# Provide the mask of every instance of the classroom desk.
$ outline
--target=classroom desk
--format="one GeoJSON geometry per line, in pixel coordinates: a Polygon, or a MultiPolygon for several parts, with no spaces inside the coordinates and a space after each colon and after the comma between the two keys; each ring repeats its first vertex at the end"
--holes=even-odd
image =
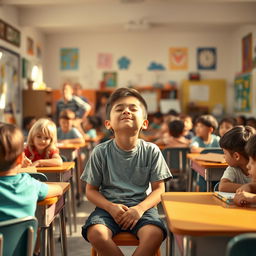
{"type": "Polygon", "coordinates": [[[65,193],[69,190],[70,184],[66,182],[45,182],[48,184],[56,184],[61,186],[63,190],[63,194],[59,197],[47,198],[43,200],[38,202],[37,206],[36,216],[38,220],[39,226],[41,229],[41,236],[40,255],[47,256],[48,240],[48,230],[50,231],[49,235],[50,241],[50,256],[54,256],[55,252],[54,247],[54,243],[52,225],[53,221],[59,213],[60,219],[61,245],[62,249],[62,255],[67,256],[67,244],[66,233],[65,216],[64,212],[65,202],[65,193]]]}
{"type": "MultiPolygon", "coordinates": [[[[77,229],[76,212],[74,187],[73,180],[73,175],[72,173],[75,166],[75,162],[62,162],[64,163],[60,166],[48,167],[36,167],[37,171],[37,172],[41,172],[47,175],[49,181],[51,181],[70,182],[71,186],[71,200],[69,196],[68,199],[68,215],[69,219],[70,221],[71,220],[71,216],[70,212],[72,207],[73,218],[74,222],[74,230],[76,233],[77,229]]],[[[69,220],[69,227],[70,235],[72,235],[72,224],[69,220]]]]}
{"type": "MultiPolygon", "coordinates": [[[[219,181],[228,165],[227,163],[219,163],[206,161],[196,160],[195,157],[199,154],[197,153],[190,153],[186,155],[188,156],[187,157],[190,161],[190,163],[191,169],[195,170],[197,173],[205,179],[207,186],[207,192],[209,192],[213,190],[212,186],[212,182],[215,181],[219,181]]],[[[190,170],[189,173],[189,186],[188,191],[192,191],[192,170],[190,170]]]]}
{"type": "Polygon", "coordinates": [[[65,156],[68,160],[69,161],[73,161],[74,157],[74,153],[76,155],[77,159],[77,167],[76,165],[77,171],[75,172],[76,176],[76,180],[77,192],[76,196],[79,204],[82,196],[82,187],[80,177],[82,173],[82,167],[81,152],[81,148],[86,147],[87,147],[88,143],[84,142],[86,143],[58,143],[57,145],[60,150],[60,153],[65,156]]]}
{"type": "Polygon", "coordinates": [[[171,240],[170,244],[174,244],[173,235],[181,235],[183,238],[183,255],[208,255],[206,256],[217,255],[219,256],[224,255],[227,242],[234,236],[243,233],[252,232],[256,232],[256,224],[255,220],[256,212],[256,208],[245,208],[233,206],[229,206],[225,203],[216,197],[210,192],[168,192],[162,194],[161,199],[167,222],[171,240]]]}

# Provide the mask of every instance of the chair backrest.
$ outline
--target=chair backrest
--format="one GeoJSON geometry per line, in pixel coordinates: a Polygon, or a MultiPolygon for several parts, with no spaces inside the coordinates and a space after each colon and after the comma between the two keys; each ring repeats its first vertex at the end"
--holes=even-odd
{"type": "Polygon", "coordinates": [[[201,154],[213,153],[224,154],[223,150],[220,148],[207,148],[203,149],[200,153],[201,154]]]}
{"type": "Polygon", "coordinates": [[[0,256],[33,256],[34,244],[36,238],[37,228],[38,223],[36,218],[29,216],[30,217],[19,218],[0,222],[0,252],[0,256]]]}
{"type": "Polygon", "coordinates": [[[173,169],[177,170],[182,171],[186,170],[187,165],[187,161],[186,154],[190,152],[190,148],[186,147],[182,148],[183,147],[177,148],[166,148],[162,150],[162,153],[171,171],[173,169]]]}
{"type": "Polygon", "coordinates": [[[244,234],[238,235],[233,238],[228,242],[226,250],[226,256],[252,256],[256,255],[256,233],[246,233],[244,234]]]}
{"type": "Polygon", "coordinates": [[[48,181],[48,180],[47,176],[43,173],[38,172],[36,173],[29,173],[31,177],[36,178],[34,179],[38,180],[42,182],[44,182],[48,181]]]}
{"type": "Polygon", "coordinates": [[[216,192],[214,191],[219,191],[219,186],[220,182],[217,182],[214,186],[214,190],[212,191],[216,192]]]}

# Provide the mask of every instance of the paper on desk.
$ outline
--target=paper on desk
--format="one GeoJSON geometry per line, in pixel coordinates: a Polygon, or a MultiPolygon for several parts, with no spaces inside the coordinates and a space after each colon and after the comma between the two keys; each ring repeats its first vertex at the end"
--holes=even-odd
{"type": "Polygon", "coordinates": [[[212,153],[209,153],[205,154],[200,154],[195,157],[196,160],[200,160],[207,161],[211,162],[224,163],[226,162],[224,156],[224,154],[212,153]]]}

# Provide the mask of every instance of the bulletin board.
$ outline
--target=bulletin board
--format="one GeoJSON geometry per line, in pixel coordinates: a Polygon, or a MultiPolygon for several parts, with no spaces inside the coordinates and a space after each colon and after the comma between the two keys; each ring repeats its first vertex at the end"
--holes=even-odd
{"type": "Polygon", "coordinates": [[[251,112],[252,97],[251,82],[251,73],[244,73],[246,74],[241,74],[239,75],[235,78],[234,89],[235,98],[234,107],[235,112],[251,112]]]}
{"type": "Polygon", "coordinates": [[[210,79],[208,80],[192,81],[186,80],[182,82],[181,91],[181,105],[183,113],[187,113],[187,107],[191,102],[198,106],[204,107],[208,107],[210,114],[213,109],[217,104],[221,104],[226,112],[226,80],[222,79],[210,79]]]}

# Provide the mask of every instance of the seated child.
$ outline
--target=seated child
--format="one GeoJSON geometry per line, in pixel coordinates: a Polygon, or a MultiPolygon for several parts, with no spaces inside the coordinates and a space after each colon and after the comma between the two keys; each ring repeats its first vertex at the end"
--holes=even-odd
{"type": "Polygon", "coordinates": [[[222,119],[219,123],[219,134],[221,138],[226,132],[230,130],[234,127],[236,126],[236,119],[231,117],[226,117],[222,119]]]}
{"type": "Polygon", "coordinates": [[[82,133],[86,141],[96,141],[98,136],[97,135],[97,131],[96,129],[100,127],[100,119],[96,116],[89,116],[81,123],[82,131],[83,131],[82,133]]]}
{"type": "Polygon", "coordinates": [[[193,130],[193,126],[192,117],[188,115],[181,114],[180,117],[180,121],[181,119],[184,123],[185,127],[185,138],[189,140],[190,140],[195,136],[193,130]]]}
{"type": "Polygon", "coordinates": [[[246,124],[247,119],[246,116],[242,115],[238,115],[236,118],[236,121],[237,125],[241,125],[245,126],[246,124]]]}
{"type": "Polygon", "coordinates": [[[165,190],[164,180],[170,178],[171,174],[159,148],[154,143],[146,142],[138,138],[140,130],[146,129],[148,125],[147,114],[147,106],[145,101],[142,97],[136,90],[128,88],[118,88],[110,97],[107,106],[107,119],[105,122],[107,129],[113,130],[114,138],[96,146],[93,151],[81,177],[82,180],[86,182],[86,195],[89,201],[97,206],[93,213],[90,215],[82,229],[82,234],[85,239],[90,242],[100,255],[123,255],[121,251],[115,244],[112,239],[113,236],[123,231],[129,232],[137,236],[140,241],[134,255],[153,255],[157,250],[166,236],[166,230],[159,216],[155,207],[161,200],[160,196],[165,190]],[[152,191],[148,196],[146,192],[150,182],[152,187],[152,191]]]}
{"type": "Polygon", "coordinates": [[[60,125],[57,130],[57,136],[58,142],[65,144],[72,143],[84,143],[84,140],[82,135],[77,128],[73,127],[74,122],[75,118],[75,114],[72,110],[66,109],[60,113],[59,123],[60,125]]]}
{"type": "Polygon", "coordinates": [[[23,150],[24,140],[22,132],[16,127],[14,125],[1,123],[0,126],[0,203],[0,221],[29,216],[34,216],[37,204],[37,201],[45,199],[47,197],[57,196],[62,194],[62,188],[57,185],[48,185],[34,179],[27,173],[20,173],[21,164],[23,160],[24,156],[23,150]]]}
{"type": "Polygon", "coordinates": [[[197,152],[199,153],[205,148],[219,147],[219,141],[220,137],[214,134],[213,135],[214,130],[218,128],[218,123],[216,119],[211,115],[202,115],[196,120],[195,125],[195,131],[196,135],[192,140],[191,145],[190,143],[191,148],[191,152],[197,152]]]}
{"type": "Polygon", "coordinates": [[[33,166],[62,166],[62,160],[59,154],[59,151],[56,145],[57,141],[57,132],[56,125],[49,119],[42,118],[37,120],[30,130],[28,135],[27,144],[24,150],[25,154],[28,159],[32,161],[33,166]]]}
{"type": "Polygon", "coordinates": [[[225,159],[229,166],[226,169],[221,179],[219,186],[219,190],[225,192],[235,192],[243,184],[251,182],[251,179],[247,167],[248,161],[248,157],[245,151],[245,146],[247,142],[253,135],[255,131],[252,127],[248,126],[236,126],[227,132],[221,137],[220,141],[220,145],[224,152],[225,159]]]}
{"type": "Polygon", "coordinates": [[[252,183],[245,184],[241,186],[236,190],[236,194],[234,200],[235,203],[240,206],[245,206],[251,204],[256,204],[256,136],[255,134],[250,137],[250,138],[246,144],[245,149],[246,152],[249,157],[249,161],[247,166],[248,170],[249,173],[252,179],[252,183]]]}
{"type": "Polygon", "coordinates": [[[168,142],[167,147],[173,147],[171,148],[178,147],[188,147],[190,143],[190,141],[185,138],[184,135],[186,131],[185,130],[185,126],[183,121],[179,120],[174,120],[169,123],[169,133],[171,136],[169,141],[168,142]]]}

